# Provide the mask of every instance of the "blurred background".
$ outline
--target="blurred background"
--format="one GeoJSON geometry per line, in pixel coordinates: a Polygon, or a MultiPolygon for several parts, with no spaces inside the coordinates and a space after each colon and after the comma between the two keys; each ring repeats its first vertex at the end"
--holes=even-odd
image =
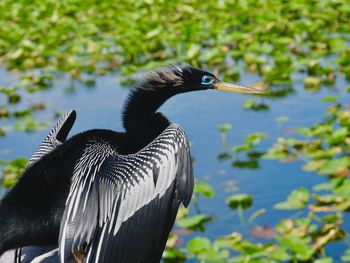
{"type": "Polygon", "coordinates": [[[255,96],[209,91],[180,95],[169,100],[160,110],[172,121],[182,125],[191,141],[196,181],[195,193],[190,208],[180,210],[177,221],[163,257],[166,262],[350,262],[349,215],[350,203],[350,3],[346,0],[257,0],[207,1],[187,0],[183,1],[149,0],[142,1],[44,0],[1,0],[0,5],[0,158],[1,196],[15,183],[22,173],[30,157],[63,111],[75,109],[78,115],[71,134],[94,128],[104,128],[121,131],[120,113],[129,89],[142,73],[169,63],[183,61],[195,66],[210,70],[226,81],[267,88],[266,94],[255,96]]]}

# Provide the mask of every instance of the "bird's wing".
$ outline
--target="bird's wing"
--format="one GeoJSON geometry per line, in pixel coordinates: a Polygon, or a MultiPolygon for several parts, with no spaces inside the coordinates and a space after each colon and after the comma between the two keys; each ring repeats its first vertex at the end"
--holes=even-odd
{"type": "MultiPolygon", "coordinates": [[[[32,165],[39,160],[45,155],[52,151],[59,145],[65,142],[69,132],[74,124],[76,117],[76,112],[73,110],[69,110],[63,114],[59,120],[51,130],[41,144],[37,149],[29,160],[28,167],[32,165]]],[[[22,248],[17,248],[19,249],[14,250],[14,261],[19,262],[24,261],[20,257],[22,248]]],[[[29,250],[31,254],[35,253],[42,254],[42,251],[36,247],[27,247],[23,248],[28,252],[29,250]]],[[[0,259],[0,263],[1,263],[2,256],[0,259]]]]}
{"type": "Polygon", "coordinates": [[[76,164],[71,187],[61,225],[59,241],[61,262],[69,258],[72,253],[83,251],[85,255],[84,262],[138,262],[150,256],[148,253],[157,249],[163,251],[168,234],[173,224],[180,202],[188,206],[192,195],[193,187],[193,174],[188,141],[181,127],[173,123],[151,143],[136,154],[124,155],[118,155],[111,145],[98,142],[90,144],[86,149],[84,154],[76,164]]]}
{"type": "Polygon", "coordinates": [[[76,113],[74,110],[70,110],[65,113],[64,113],[60,119],[46,137],[36,151],[32,156],[29,161],[29,166],[33,164],[39,160],[45,155],[50,152],[65,141],[75,121],[76,117],[76,113]]]}

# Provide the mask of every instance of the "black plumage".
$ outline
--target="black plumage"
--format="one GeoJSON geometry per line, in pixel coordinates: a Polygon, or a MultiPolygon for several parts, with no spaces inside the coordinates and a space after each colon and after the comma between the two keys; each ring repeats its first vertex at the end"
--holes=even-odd
{"type": "Polygon", "coordinates": [[[224,83],[212,74],[186,65],[171,65],[151,74],[131,91],[123,110],[123,125],[126,131],[120,133],[108,130],[89,130],[66,140],[67,135],[75,120],[75,111],[68,112],[48,136],[31,159],[30,164],[21,179],[0,202],[0,254],[9,249],[30,245],[49,245],[58,243],[61,261],[65,261],[73,256],[85,262],[159,262],[180,203],[189,204],[193,189],[193,174],[187,137],[179,125],[170,123],[166,117],[157,110],[166,100],[177,94],[192,91],[210,89],[219,89],[250,93],[259,93],[256,89],[224,83]]]}

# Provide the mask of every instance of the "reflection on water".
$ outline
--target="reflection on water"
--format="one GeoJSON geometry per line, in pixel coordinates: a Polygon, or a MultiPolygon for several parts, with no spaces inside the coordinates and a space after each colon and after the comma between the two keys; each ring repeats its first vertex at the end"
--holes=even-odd
{"type": "MultiPolygon", "coordinates": [[[[300,167],[300,163],[280,164],[274,161],[268,161],[250,162],[245,160],[233,162],[218,159],[218,154],[223,152],[223,147],[217,125],[228,122],[234,126],[228,133],[228,142],[229,146],[242,144],[245,135],[257,131],[267,133],[269,137],[260,145],[258,150],[264,150],[274,142],[277,137],[285,135],[288,129],[312,124],[320,120],[327,105],[320,99],[328,95],[339,95],[341,101],[349,101],[349,94],[342,89],[336,90],[327,87],[316,93],[309,93],[304,91],[301,77],[295,76],[296,91],[285,97],[275,98],[266,98],[262,100],[269,105],[270,109],[263,111],[252,111],[244,110],[242,105],[249,96],[245,95],[213,91],[197,92],[179,95],[169,100],[160,110],[172,121],[182,125],[193,144],[192,153],[196,160],[194,168],[195,174],[198,178],[209,181],[216,189],[216,197],[211,200],[201,200],[201,208],[204,213],[217,215],[215,221],[209,224],[205,235],[211,237],[227,234],[235,230],[242,232],[248,236],[251,228],[241,224],[237,215],[225,205],[226,198],[237,188],[244,193],[252,194],[254,198],[253,207],[245,212],[247,217],[263,207],[267,210],[266,214],[257,218],[255,223],[259,225],[274,225],[282,218],[291,216],[293,212],[272,210],[273,205],[277,202],[284,199],[293,189],[303,186],[309,188],[313,185],[324,180],[322,177],[311,174],[305,174],[300,167]],[[288,121],[284,123],[275,122],[277,117],[288,116],[288,121]],[[234,182],[234,187],[229,187],[234,182]]],[[[21,156],[29,158],[55,121],[54,116],[55,112],[74,108],[77,112],[77,120],[71,132],[72,135],[88,129],[101,128],[116,130],[121,130],[120,112],[128,92],[126,88],[121,87],[117,75],[112,74],[97,78],[95,88],[88,88],[80,82],[73,83],[62,76],[61,80],[56,81],[53,88],[40,92],[29,94],[22,91],[22,102],[13,107],[20,109],[32,104],[42,102],[46,102],[46,110],[35,112],[34,116],[42,121],[46,121],[50,123],[46,130],[34,133],[14,132],[9,132],[5,137],[0,139],[0,159],[9,160],[21,156]]],[[[16,76],[10,75],[4,71],[0,71],[0,78],[3,84],[7,86],[16,81],[16,76]]],[[[258,77],[242,73],[242,83],[252,83],[258,77]]],[[[345,249],[340,244],[326,254],[336,256],[345,249]]],[[[16,121],[0,119],[0,125],[11,126],[16,121]]],[[[338,79],[336,87],[345,87],[346,83],[342,79],[338,79]]],[[[0,97],[0,106],[4,98],[0,97]]]]}

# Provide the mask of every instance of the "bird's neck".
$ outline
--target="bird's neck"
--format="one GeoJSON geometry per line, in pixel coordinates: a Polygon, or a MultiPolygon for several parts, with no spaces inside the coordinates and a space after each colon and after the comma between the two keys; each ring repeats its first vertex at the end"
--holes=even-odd
{"type": "Polygon", "coordinates": [[[132,91],[125,105],[123,113],[123,124],[127,135],[130,139],[128,143],[134,144],[133,150],[138,150],[146,145],[155,138],[170,124],[167,118],[162,114],[157,111],[164,102],[171,97],[178,93],[169,88],[156,89],[152,90],[147,90],[139,88],[133,91],[132,91]]]}

